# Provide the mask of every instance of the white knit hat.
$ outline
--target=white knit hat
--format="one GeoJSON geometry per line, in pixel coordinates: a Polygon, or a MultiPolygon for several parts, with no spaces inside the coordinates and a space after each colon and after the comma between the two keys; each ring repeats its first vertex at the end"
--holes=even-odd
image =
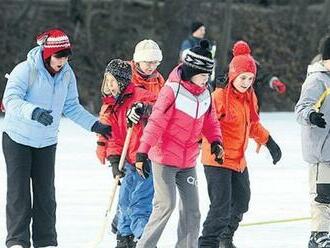
{"type": "Polygon", "coordinates": [[[134,55],[133,56],[133,60],[134,62],[151,61],[162,61],[163,55],[162,57],[162,52],[159,47],[157,43],[155,41],[148,39],[147,39],[140,41],[135,47],[134,55]]]}

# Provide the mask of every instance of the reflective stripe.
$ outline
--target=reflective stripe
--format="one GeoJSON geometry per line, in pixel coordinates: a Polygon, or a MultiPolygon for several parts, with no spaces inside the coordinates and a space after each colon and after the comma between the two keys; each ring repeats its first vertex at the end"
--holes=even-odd
{"type": "Polygon", "coordinates": [[[330,88],[327,88],[322,94],[318,100],[314,105],[314,110],[315,108],[316,112],[319,112],[321,107],[324,102],[326,97],[330,94],[330,88]]]}

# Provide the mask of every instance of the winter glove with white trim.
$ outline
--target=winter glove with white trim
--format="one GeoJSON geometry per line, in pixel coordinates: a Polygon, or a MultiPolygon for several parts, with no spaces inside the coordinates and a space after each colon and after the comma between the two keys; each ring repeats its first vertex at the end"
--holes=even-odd
{"type": "Polygon", "coordinates": [[[215,156],[215,161],[220,164],[224,163],[223,162],[223,160],[224,150],[222,145],[221,142],[217,141],[215,141],[211,143],[211,154],[214,154],[215,156]]]}
{"type": "Polygon", "coordinates": [[[269,137],[267,143],[265,144],[269,151],[271,155],[273,160],[273,164],[275,165],[281,158],[282,154],[281,150],[277,143],[273,140],[273,139],[269,134],[269,137]]]}
{"type": "Polygon", "coordinates": [[[106,125],[101,123],[100,121],[96,121],[93,125],[91,129],[91,131],[97,133],[101,135],[106,139],[112,138],[111,137],[111,132],[112,130],[110,125],[106,125]]]}
{"type": "Polygon", "coordinates": [[[315,125],[321,128],[325,128],[326,124],[326,122],[324,118],[323,119],[324,114],[320,112],[311,112],[309,116],[309,117],[311,124],[315,125]]]}
{"type": "Polygon", "coordinates": [[[45,126],[51,125],[53,122],[53,117],[50,113],[52,112],[52,110],[48,110],[41,108],[38,107],[34,109],[32,113],[31,119],[37,121],[45,126]]]}
{"type": "Polygon", "coordinates": [[[138,173],[141,177],[145,179],[148,178],[151,172],[151,162],[148,158],[148,155],[145,153],[137,153],[136,156],[136,161],[135,166],[138,173]]]}
{"type": "Polygon", "coordinates": [[[138,103],[134,103],[130,109],[128,110],[126,115],[127,117],[128,126],[130,126],[130,128],[133,124],[137,124],[142,116],[144,112],[144,104],[140,102],[138,103]]]}

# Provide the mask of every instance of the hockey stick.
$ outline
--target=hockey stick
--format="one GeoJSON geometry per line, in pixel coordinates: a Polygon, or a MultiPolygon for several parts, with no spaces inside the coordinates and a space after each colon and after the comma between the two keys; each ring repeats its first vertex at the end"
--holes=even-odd
{"type": "MultiPolygon", "coordinates": [[[[105,213],[103,223],[96,238],[88,247],[92,248],[96,248],[102,241],[103,240],[106,228],[109,221],[110,212],[112,207],[115,195],[119,181],[120,177],[117,175],[114,180],[111,193],[109,198],[108,207],[105,213]]],[[[121,171],[123,168],[127,152],[131,137],[133,129],[133,127],[129,127],[127,131],[127,132],[124,144],[119,163],[119,170],[121,171]]]]}
{"type": "Polygon", "coordinates": [[[245,227],[254,226],[270,224],[284,223],[300,221],[310,220],[312,218],[310,217],[303,217],[299,218],[295,218],[285,219],[275,220],[265,221],[255,222],[242,224],[239,226],[245,227]]]}

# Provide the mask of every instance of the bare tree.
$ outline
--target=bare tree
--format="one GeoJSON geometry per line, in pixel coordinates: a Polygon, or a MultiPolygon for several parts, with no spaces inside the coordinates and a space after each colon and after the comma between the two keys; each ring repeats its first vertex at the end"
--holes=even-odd
{"type": "Polygon", "coordinates": [[[313,34],[311,37],[311,51],[315,51],[316,54],[317,50],[319,43],[320,39],[326,34],[330,34],[330,15],[329,17],[330,9],[330,0],[325,0],[322,6],[322,11],[317,24],[314,30],[313,29],[313,34]]]}
{"type": "Polygon", "coordinates": [[[232,5],[233,1],[231,0],[226,0],[225,11],[225,13],[223,25],[223,32],[221,36],[221,40],[220,45],[221,45],[220,54],[220,68],[225,68],[228,63],[228,50],[230,49],[231,39],[232,18],[232,5]]]}

